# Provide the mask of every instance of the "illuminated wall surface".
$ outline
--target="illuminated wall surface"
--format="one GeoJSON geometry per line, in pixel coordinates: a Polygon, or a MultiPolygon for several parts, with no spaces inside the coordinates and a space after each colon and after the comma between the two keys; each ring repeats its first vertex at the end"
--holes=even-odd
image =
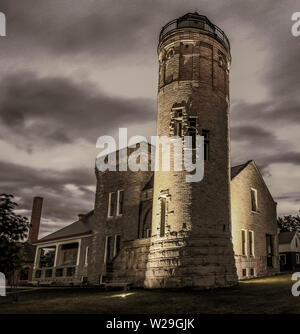
{"type": "Polygon", "coordinates": [[[238,275],[240,279],[271,274],[279,271],[278,252],[278,246],[276,205],[257,168],[253,162],[252,162],[239,174],[231,181],[232,232],[232,238],[238,275]],[[251,188],[257,190],[257,211],[252,211],[251,192],[251,188]],[[272,246],[271,253],[267,259],[267,235],[271,236],[272,246]],[[254,233],[252,235],[253,242],[252,255],[250,253],[250,242],[249,231],[254,233]],[[245,230],[244,248],[244,253],[243,255],[242,236],[242,230],[245,230]]]}

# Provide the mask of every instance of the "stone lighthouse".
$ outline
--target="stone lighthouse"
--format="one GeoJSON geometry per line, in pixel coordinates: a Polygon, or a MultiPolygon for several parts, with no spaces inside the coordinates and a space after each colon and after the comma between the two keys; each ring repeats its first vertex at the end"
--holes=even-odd
{"type": "Polygon", "coordinates": [[[159,67],[157,136],[189,136],[200,135],[204,137],[204,178],[198,182],[186,182],[187,171],[156,171],[154,178],[152,236],[144,284],[147,288],[182,287],[211,288],[236,285],[237,279],[231,235],[230,196],[229,124],[229,70],[231,59],[229,42],[223,31],[215,25],[205,16],[194,13],[189,13],[166,24],[161,30],[158,47],[159,67]]]}

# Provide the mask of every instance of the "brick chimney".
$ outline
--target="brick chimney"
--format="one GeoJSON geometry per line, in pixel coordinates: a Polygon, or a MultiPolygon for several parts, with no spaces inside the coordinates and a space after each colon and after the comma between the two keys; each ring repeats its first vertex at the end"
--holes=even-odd
{"type": "Polygon", "coordinates": [[[28,241],[29,243],[33,243],[37,241],[38,239],[39,230],[40,224],[41,215],[43,202],[43,198],[41,197],[34,197],[33,202],[31,220],[31,225],[29,233],[28,241]]]}

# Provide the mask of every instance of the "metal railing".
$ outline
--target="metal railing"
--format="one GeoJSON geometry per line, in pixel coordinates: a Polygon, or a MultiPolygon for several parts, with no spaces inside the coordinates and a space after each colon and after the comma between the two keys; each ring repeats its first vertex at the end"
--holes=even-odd
{"type": "Polygon", "coordinates": [[[224,32],[218,27],[209,21],[207,17],[197,14],[189,14],[182,17],[171,21],[164,26],[161,31],[159,37],[159,41],[161,41],[163,37],[172,32],[178,29],[185,28],[194,28],[202,30],[208,33],[213,35],[217,39],[230,51],[230,44],[228,39],[224,32]]]}

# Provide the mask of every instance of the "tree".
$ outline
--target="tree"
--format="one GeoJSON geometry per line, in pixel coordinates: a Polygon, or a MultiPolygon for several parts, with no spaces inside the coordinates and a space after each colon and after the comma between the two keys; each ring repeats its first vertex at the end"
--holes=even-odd
{"type": "Polygon", "coordinates": [[[24,243],[23,242],[27,235],[30,225],[27,218],[17,214],[13,211],[17,208],[18,204],[13,201],[14,196],[9,194],[1,194],[0,197],[0,272],[3,272],[7,277],[17,269],[22,266],[23,258],[23,248],[24,243]]]}
{"type": "Polygon", "coordinates": [[[291,231],[295,231],[300,232],[300,216],[298,215],[293,216],[291,215],[287,215],[289,216],[279,217],[277,221],[277,222],[281,232],[291,231]]]}

